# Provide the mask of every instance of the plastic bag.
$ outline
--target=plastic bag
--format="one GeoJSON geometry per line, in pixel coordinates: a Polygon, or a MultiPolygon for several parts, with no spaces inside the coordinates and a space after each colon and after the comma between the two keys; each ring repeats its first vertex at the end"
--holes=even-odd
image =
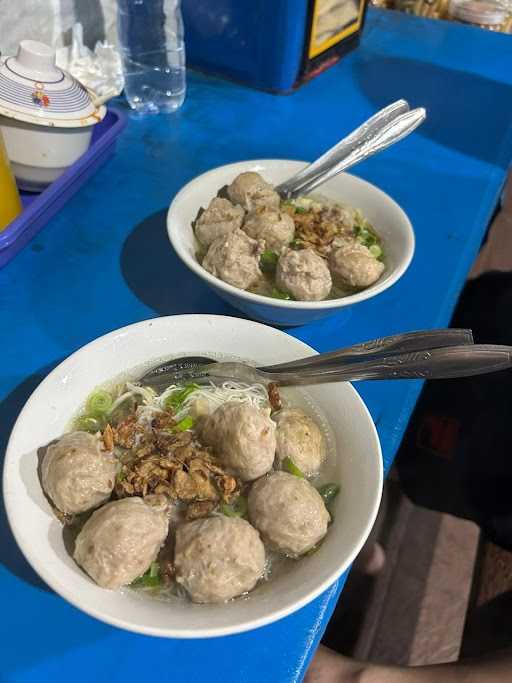
{"type": "Polygon", "coordinates": [[[97,42],[92,51],[83,43],[83,27],[79,22],[73,26],[72,33],[72,41],[70,47],[62,47],[57,50],[57,65],[69,72],[83,84],[100,96],[108,94],[117,95],[122,91],[124,82],[120,54],[114,46],[106,42],[97,42]]]}
{"type": "Polygon", "coordinates": [[[116,0],[47,0],[15,0],[0,0],[0,50],[3,57],[15,54],[20,41],[24,39],[32,39],[54,46],[58,51],[57,61],[60,66],[67,69],[87,86],[101,95],[112,89],[119,93],[122,88],[121,62],[114,47],[117,43],[116,18],[117,7],[116,0]]]}

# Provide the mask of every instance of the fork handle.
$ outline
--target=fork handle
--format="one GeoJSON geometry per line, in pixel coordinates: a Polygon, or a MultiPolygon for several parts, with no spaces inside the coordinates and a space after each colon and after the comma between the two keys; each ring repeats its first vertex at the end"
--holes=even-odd
{"type": "Polygon", "coordinates": [[[294,361],[257,368],[260,370],[271,373],[280,371],[322,366],[331,366],[339,361],[348,362],[373,358],[383,358],[390,354],[429,350],[434,348],[474,344],[471,330],[465,329],[448,328],[442,329],[412,332],[383,337],[330,352],[323,353],[294,361]]]}
{"type": "Polygon", "coordinates": [[[347,364],[337,368],[327,368],[293,371],[289,370],[278,373],[257,372],[261,378],[284,385],[306,385],[339,381],[395,379],[436,379],[453,378],[484,374],[510,368],[512,364],[512,347],[493,345],[473,345],[471,346],[459,346],[393,355],[382,359],[362,361],[347,364]]]}

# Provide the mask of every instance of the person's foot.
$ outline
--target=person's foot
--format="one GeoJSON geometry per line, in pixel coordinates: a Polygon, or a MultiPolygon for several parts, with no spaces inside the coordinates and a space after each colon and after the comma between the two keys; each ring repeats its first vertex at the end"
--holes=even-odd
{"type": "Polygon", "coordinates": [[[386,559],[384,550],[380,544],[375,542],[364,546],[360,553],[354,562],[354,569],[367,576],[375,576],[384,568],[386,559]]]}
{"type": "Polygon", "coordinates": [[[361,674],[364,669],[364,665],[338,654],[324,646],[320,645],[312,660],[303,683],[359,683],[361,674]]]}

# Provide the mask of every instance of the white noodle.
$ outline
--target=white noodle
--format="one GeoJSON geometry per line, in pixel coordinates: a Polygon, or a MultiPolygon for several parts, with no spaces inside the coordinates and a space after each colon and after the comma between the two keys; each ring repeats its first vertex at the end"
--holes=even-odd
{"type": "Polygon", "coordinates": [[[148,387],[144,387],[127,382],[126,385],[127,389],[134,393],[142,396],[143,402],[147,405],[153,404],[156,397],[156,392],[152,389],[148,387]]]}
{"type": "Polygon", "coordinates": [[[213,384],[197,389],[186,398],[176,416],[177,421],[189,414],[195,402],[203,400],[208,403],[208,413],[212,412],[221,405],[227,402],[231,402],[246,403],[260,409],[268,408],[269,404],[267,391],[264,385],[258,384],[248,384],[232,381],[228,381],[219,386],[213,384]]]}
{"type": "Polygon", "coordinates": [[[115,400],[110,409],[109,414],[112,414],[124,401],[133,396],[133,391],[129,391],[122,394],[115,400]]]}
{"type": "MultiPolygon", "coordinates": [[[[261,384],[248,384],[232,381],[227,381],[220,385],[210,384],[198,388],[189,394],[173,417],[178,421],[190,414],[197,402],[204,403],[207,407],[206,413],[210,414],[221,405],[229,401],[231,402],[246,403],[260,409],[267,409],[269,405],[268,395],[265,386],[261,384]]],[[[110,411],[110,415],[127,399],[137,394],[143,397],[143,404],[137,408],[137,416],[138,422],[148,427],[156,414],[164,411],[166,401],[173,393],[184,390],[184,385],[170,385],[158,396],[151,388],[143,387],[127,382],[125,387],[129,390],[120,395],[114,402],[110,411]]]]}
{"type": "Polygon", "coordinates": [[[165,407],[165,402],[167,398],[177,391],[181,391],[184,387],[180,385],[173,384],[166,388],[163,393],[158,396],[159,405],[163,408],[165,407]]]}
{"type": "Polygon", "coordinates": [[[147,429],[151,429],[152,422],[156,415],[163,412],[162,409],[155,405],[144,405],[138,407],[136,411],[137,422],[147,429]]]}
{"type": "Polygon", "coordinates": [[[107,414],[112,415],[118,407],[128,399],[136,395],[142,396],[143,404],[147,406],[153,406],[156,396],[154,390],[148,387],[143,387],[127,382],[126,385],[127,391],[116,398],[107,414]]]}

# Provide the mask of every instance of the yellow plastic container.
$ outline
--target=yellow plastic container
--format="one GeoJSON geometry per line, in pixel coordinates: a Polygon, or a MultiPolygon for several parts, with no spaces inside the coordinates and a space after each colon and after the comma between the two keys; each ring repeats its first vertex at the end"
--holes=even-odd
{"type": "Polygon", "coordinates": [[[10,166],[1,132],[0,133],[0,232],[6,228],[21,212],[22,208],[21,202],[13,174],[10,166]]]}

